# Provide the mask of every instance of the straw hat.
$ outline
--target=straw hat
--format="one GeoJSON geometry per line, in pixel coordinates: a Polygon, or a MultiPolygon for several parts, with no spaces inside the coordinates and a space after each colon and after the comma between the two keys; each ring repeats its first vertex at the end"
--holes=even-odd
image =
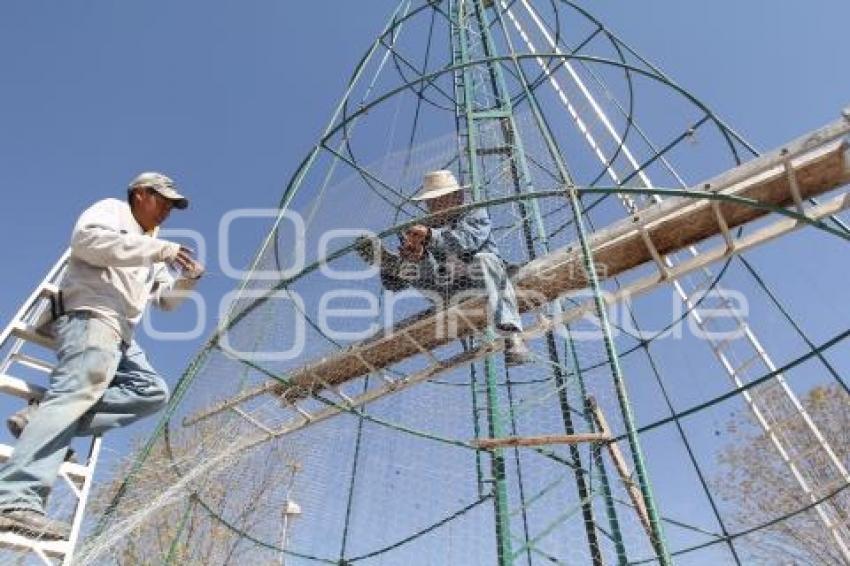
{"type": "Polygon", "coordinates": [[[411,199],[417,201],[429,200],[464,189],[467,186],[460,186],[452,172],[448,170],[438,170],[425,174],[423,182],[422,191],[411,199]]]}

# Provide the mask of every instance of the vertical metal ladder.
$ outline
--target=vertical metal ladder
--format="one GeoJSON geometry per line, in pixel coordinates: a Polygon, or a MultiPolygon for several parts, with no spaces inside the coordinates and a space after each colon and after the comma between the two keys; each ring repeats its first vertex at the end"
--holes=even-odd
{"type": "MultiPolygon", "coordinates": [[[[26,402],[39,401],[47,387],[13,376],[10,371],[23,367],[44,374],[45,384],[54,364],[41,359],[39,352],[43,355],[45,349],[56,350],[52,339],[37,331],[36,324],[50,310],[51,298],[55,297],[66,269],[69,252],[66,251],[23,304],[0,334],[0,353],[3,357],[0,363],[0,392],[17,397],[26,402]],[[35,355],[29,352],[36,349],[35,355]]],[[[0,533],[0,548],[24,554],[33,554],[49,565],[71,563],[73,552],[79,537],[85,510],[101,445],[101,438],[97,436],[92,439],[85,465],[65,461],[60,468],[60,476],[66,483],[76,500],[69,539],[57,541],[36,539],[9,531],[0,533]]],[[[11,456],[14,447],[0,444],[0,462],[5,461],[11,456]]]]}

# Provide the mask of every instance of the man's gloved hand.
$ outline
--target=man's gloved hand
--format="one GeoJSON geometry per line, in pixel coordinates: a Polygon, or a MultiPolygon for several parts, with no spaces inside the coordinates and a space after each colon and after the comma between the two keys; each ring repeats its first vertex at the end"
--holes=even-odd
{"type": "Polygon", "coordinates": [[[384,248],[380,239],[374,236],[368,236],[364,235],[356,238],[354,248],[356,253],[368,264],[378,267],[382,274],[397,277],[402,266],[402,263],[398,255],[384,248]]]}
{"type": "Polygon", "coordinates": [[[363,235],[356,238],[355,243],[354,250],[366,263],[374,265],[381,249],[381,242],[377,238],[363,235]]]}

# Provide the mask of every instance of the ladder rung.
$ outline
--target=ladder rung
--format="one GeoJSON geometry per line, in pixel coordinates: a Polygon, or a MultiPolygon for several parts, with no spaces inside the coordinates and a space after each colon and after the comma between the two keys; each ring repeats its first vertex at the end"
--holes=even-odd
{"type": "Polygon", "coordinates": [[[735,336],[734,338],[732,337],[725,338],[713,344],[713,348],[717,353],[722,352],[728,349],[734,342],[740,338],[740,336],[735,336]]]}
{"type": "Polygon", "coordinates": [[[511,113],[504,110],[486,110],[482,111],[472,112],[472,119],[500,119],[509,118],[512,116],[511,113]]]}
{"type": "Polygon", "coordinates": [[[757,360],[761,359],[761,354],[757,353],[739,365],[731,370],[738,376],[743,370],[748,369],[750,365],[757,360]]]}
{"type": "MultiPolygon", "coordinates": [[[[767,408],[774,414],[777,414],[777,419],[769,425],[773,426],[784,426],[788,423],[796,419],[800,419],[805,423],[804,415],[806,410],[792,403],[791,399],[787,397],[787,392],[783,388],[783,391],[786,395],[786,397],[780,400],[789,404],[782,406],[776,404],[767,408]]],[[[777,388],[774,385],[771,389],[777,388]]],[[[756,403],[760,400],[756,399],[756,403]]],[[[811,428],[807,426],[806,429],[811,428]]]]}
{"type": "Polygon", "coordinates": [[[697,295],[701,294],[709,288],[714,279],[709,277],[704,277],[699,283],[693,286],[693,288],[686,292],[687,299],[693,302],[697,295]]]}
{"type": "Polygon", "coordinates": [[[48,556],[61,558],[65,555],[68,549],[68,542],[63,540],[54,541],[29,538],[11,531],[0,532],[0,548],[10,549],[18,551],[26,551],[39,550],[48,556]]]}
{"type": "Polygon", "coordinates": [[[765,381],[753,387],[751,390],[753,394],[762,395],[769,393],[778,388],[783,388],[780,376],[784,379],[783,374],[778,374],[765,381]]]}
{"type": "Polygon", "coordinates": [[[271,436],[274,436],[274,431],[268,427],[256,418],[249,414],[245,411],[238,407],[232,407],[231,410],[248,422],[258,428],[262,430],[271,436]]]}
{"type": "Polygon", "coordinates": [[[793,420],[802,418],[799,410],[792,405],[785,405],[785,399],[773,397],[768,397],[760,393],[751,395],[751,398],[758,407],[768,422],[768,426],[784,431],[783,427],[793,420]]]}
{"type": "Polygon", "coordinates": [[[22,323],[17,323],[12,330],[12,334],[17,337],[26,341],[31,342],[52,350],[56,350],[56,345],[54,340],[40,333],[30,326],[22,323]]]}
{"type": "MultiPolygon", "coordinates": [[[[60,472],[65,472],[71,479],[82,481],[86,478],[89,472],[87,467],[79,464],[68,462],[64,462],[60,468],[60,472]]],[[[4,462],[9,459],[12,453],[12,447],[8,445],[0,444],[0,461],[4,462]]]]}
{"type": "MultiPolygon", "coordinates": [[[[728,308],[731,302],[728,296],[723,292],[723,288],[718,285],[714,288],[712,293],[706,293],[704,298],[701,304],[708,305],[710,300],[715,307],[720,306],[728,308]]],[[[710,284],[714,282],[713,278],[706,277],[703,282],[699,285],[700,290],[707,290],[710,284]]]]}
{"type": "Polygon", "coordinates": [[[46,387],[30,383],[22,379],[5,374],[0,374],[0,391],[12,395],[25,399],[41,399],[46,391],[46,387]]]}
{"type": "Polygon", "coordinates": [[[12,362],[27,366],[27,367],[41,371],[45,373],[51,373],[55,366],[51,363],[21,352],[16,352],[9,358],[12,362]]]}
{"type": "MultiPolygon", "coordinates": [[[[814,486],[813,491],[818,492],[818,495],[823,496],[827,495],[836,490],[848,484],[849,482],[843,478],[839,478],[835,480],[827,483],[823,485],[814,486]]],[[[849,518],[840,524],[847,524],[850,520],[850,516],[849,518]]]]}
{"type": "Polygon", "coordinates": [[[379,371],[378,374],[382,381],[389,385],[396,385],[397,383],[396,381],[387,376],[386,371],[379,371]]]}
{"type": "MultiPolygon", "coordinates": [[[[702,323],[701,325],[703,329],[710,330],[714,332],[730,332],[724,328],[724,329],[718,331],[718,325],[723,323],[724,321],[719,318],[711,316],[702,318],[702,323]]],[[[713,308],[704,300],[700,305],[699,309],[713,308]]],[[[741,338],[739,336],[734,339],[741,338]]],[[[700,312],[698,309],[696,312],[700,312]]],[[[740,329],[740,326],[736,327],[740,329]]]]}
{"type": "Polygon", "coordinates": [[[802,413],[795,408],[790,414],[784,417],[768,423],[771,428],[778,428],[780,429],[784,427],[789,423],[795,420],[802,420],[802,413]]]}
{"type": "Polygon", "coordinates": [[[52,283],[44,283],[41,289],[40,296],[44,298],[48,298],[48,299],[57,295],[59,291],[59,287],[52,283]]]}
{"type": "Polygon", "coordinates": [[[311,414],[302,408],[295,401],[291,402],[291,406],[309,422],[312,422],[314,418],[311,414]]]}
{"type": "Polygon", "coordinates": [[[513,150],[513,148],[509,146],[495,146],[497,147],[483,148],[478,148],[476,151],[479,156],[493,155],[504,154],[510,154],[513,150]]]}
{"type": "Polygon", "coordinates": [[[828,528],[833,531],[846,526],[850,523],[850,516],[839,521],[832,521],[828,528]]]}
{"type": "Polygon", "coordinates": [[[796,464],[818,452],[824,449],[819,443],[815,442],[814,444],[801,452],[789,455],[789,461],[796,464]]]}
{"type": "MultiPolygon", "coordinates": [[[[728,301],[725,301],[714,295],[707,294],[697,297],[692,295],[688,298],[695,303],[697,298],[701,299],[698,309],[703,310],[717,310],[728,307],[728,301]]],[[[717,322],[722,322],[722,320],[712,316],[706,317],[706,321],[717,322]]],[[[702,294],[702,290],[698,293],[702,294]]]]}
{"type": "Polygon", "coordinates": [[[751,390],[750,395],[754,403],[760,405],[767,418],[772,419],[776,425],[782,425],[794,418],[798,418],[801,414],[800,409],[794,404],[787,391],[783,388],[781,383],[774,379],[770,382],[760,384],[759,386],[751,390]]]}

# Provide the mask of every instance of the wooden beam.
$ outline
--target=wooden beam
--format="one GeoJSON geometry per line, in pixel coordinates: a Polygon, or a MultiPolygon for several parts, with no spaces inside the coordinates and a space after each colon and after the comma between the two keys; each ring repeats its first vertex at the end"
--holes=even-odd
{"type": "MultiPolygon", "coordinates": [[[[484,298],[469,300],[439,312],[431,310],[420,313],[369,339],[351,345],[297,369],[286,376],[286,381],[271,380],[260,386],[246,390],[187,421],[196,422],[264,393],[279,395],[288,403],[368,374],[377,368],[384,369],[424,351],[431,351],[455,339],[485,329],[487,321],[484,298]],[[453,324],[456,332],[447,332],[453,324]]],[[[592,235],[590,242],[594,261],[606,269],[599,275],[611,277],[653,260],[654,253],[668,254],[719,234],[731,245],[729,230],[768,215],[767,210],[729,201],[676,197],[664,201],[592,235]]],[[[701,185],[703,190],[725,195],[752,199],[760,203],[779,207],[794,206],[799,200],[817,196],[850,182],[850,159],[844,137],[850,132],[849,115],[792,142],[785,147],[739,166],[701,185]]],[[[532,262],[522,268],[514,279],[522,311],[538,308],[539,304],[584,288],[588,284],[580,250],[567,247],[532,262]]],[[[674,279],[699,267],[783,235],[805,224],[795,219],[783,218],[770,226],[746,237],[735,240],[735,249],[719,248],[700,255],[669,270],[667,277],[674,279]]],[[[501,348],[493,344],[482,350],[436,363],[416,375],[432,376],[501,348]]],[[[847,208],[847,194],[825,205],[816,206],[806,211],[809,218],[822,218],[847,208]]],[[[642,293],[663,283],[664,273],[640,279],[626,288],[630,295],[642,293]]],[[[529,330],[531,335],[576,318],[587,310],[577,306],[556,321],[547,321],[529,330]]],[[[409,377],[390,383],[388,390],[365,394],[364,399],[402,389],[420,380],[409,377]]],[[[616,293],[610,301],[622,300],[622,293],[616,293]]]]}
{"type": "MultiPolygon", "coordinates": [[[[727,201],[712,206],[713,200],[676,197],[664,201],[591,236],[590,243],[595,263],[605,268],[599,274],[610,278],[653,260],[653,253],[646,244],[646,233],[659,254],[672,253],[722,232],[717,216],[719,210],[729,230],[765,216],[767,210],[727,201]]],[[[468,300],[438,312],[428,311],[400,323],[393,329],[335,352],[293,371],[288,377],[289,384],[271,383],[267,388],[278,394],[294,389],[301,396],[322,388],[314,376],[318,375],[328,384],[337,385],[370,373],[371,368],[386,368],[426,350],[431,351],[455,339],[483,330],[487,323],[485,299],[468,300]]],[[[528,311],[556,298],[586,288],[588,281],[580,249],[568,246],[523,266],[515,277],[521,311],[528,311]]],[[[850,162],[845,141],[840,139],[824,144],[824,132],[818,131],[789,146],[790,161],[801,197],[806,199],[817,196],[850,182],[850,162]],[[811,150],[813,140],[821,142],[811,150]]],[[[776,152],[740,166],[701,185],[709,191],[751,199],[763,204],[782,207],[795,204],[782,154],[776,152]]],[[[847,124],[842,120],[841,126],[847,131],[847,124]]]]}
{"type": "Polygon", "coordinates": [[[603,443],[611,440],[610,435],[603,433],[580,433],[582,434],[564,435],[549,435],[522,437],[512,436],[497,438],[481,438],[470,441],[471,445],[477,448],[484,449],[493,449],[506,447],[535,446],[558,444],[603,443]]]}
{"type": "MultiPolygon", "coordinates": [[[[606,446],[616,470],[638,514],[639,519],[651,541],[652,539],[652,531],[650,527],[649,517],[642,494],[639,488],[631,478],[631,474],[625,458],[616,442],[609,442],[606,446]]],[[[588,400],[590,406],[592,415],[603,435],[611,436],[611,430],[601,410],[594,398],[588,400]]]]}
{"type": "MultiPolygon", "coordinates": [[[[485,342],[473,350],[462,352],[419,371],[401,376],[391,376],[386,373],[380,373],[381,380],[375,380],[369,390],[353,397],[346,395],[342,406],[329,406],[313,414],[313,420],[308,422],[300,416],[275,430],[275,436],[289,434],[309,425],[331,417],[344,411],[346,407],[357,407],[373,402],[386,396],[398,393],[446,372],[499,352],[504,348],[504,342],[498,341],[485,342]]],[[[775,221],[745,236],[735,239],[731,248],[725,241],[670,269],[669,276],[673,280],[698,271],[706,266],[735,254],[742,253],[808,225],[793,218],[781,217],[775,221]]],[[[571,323],[593,310],[593,301],[589,300],[551,317],[542,317],[524,332],[523,336],[528,340],[536,339],[555,329],[558,325],[571,323]]],[[[185,419],[184,425],[189,426],[234,407],[248,400],[272,391],[280,382],[270,381],[257,387],[244,390],[238,394],[185,419]]],[[[612,304],[647,293],[669,282],[657,273],[626,284],[616,292],[604,297],[607,304],[612,304]]],[[[808,209],[807,216],[812,220],[821,220],[850,209],[850,193],[843,193],[828,201],[808,209]]],[[[339,388],[322,382],[321,387],[339,394],[339,388]]]]}

